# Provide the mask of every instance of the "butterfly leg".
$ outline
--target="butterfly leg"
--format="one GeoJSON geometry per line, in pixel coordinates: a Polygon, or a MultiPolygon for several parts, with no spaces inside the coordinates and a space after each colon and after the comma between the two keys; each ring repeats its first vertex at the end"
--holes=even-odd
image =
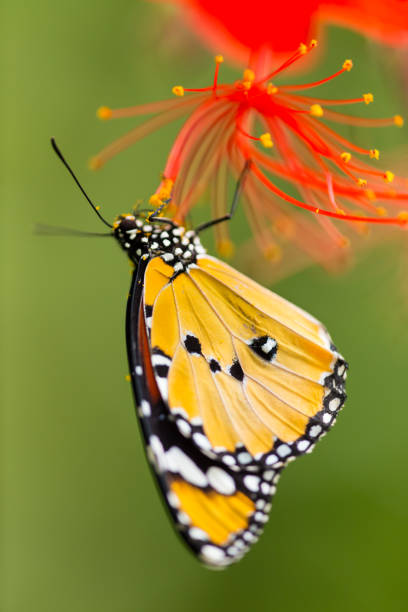
{"type": "Polygon", "coordinates": [[[252,160],[248,159],[245,164],[243,169],[237,182],[230,210],[228,214],[218,218],[207,222],[200,225],[195,229],[195,233],[197,234],[206,229],[220,223],[231,219],[236,209],[242,190],[244,181],[247,174],[250,168],[252,160]]]}

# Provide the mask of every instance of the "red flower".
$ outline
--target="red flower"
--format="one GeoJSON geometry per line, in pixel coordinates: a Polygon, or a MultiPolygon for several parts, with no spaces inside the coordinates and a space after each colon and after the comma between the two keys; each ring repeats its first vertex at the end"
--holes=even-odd
{"type": "MultiPolygon", "coordinates": [[[[326,125],[325,121],[371,127],[402,125],[403,121],[399,115],[386,119],[355,118],[332,110],[333,106],[371,103],[374,97],[369,92],[355,99],[331,100],[303,95],[308,89],[312,89],[351,70],[352,61],[347,59],[337,73],[309,84],[276,86],[276,76],[295,62],[302,61],[316,44],[314,40],[309,46],[303,45],[277,69],[266,75],[257,75],[250,69],[245,70],[242,80],[229,84],[218,84],[218,73],[223,57],[217,55],[214,83],[207,87],[193,90],[177,86],[173,88],[175,99],[120,110],[98,109],[99,116],[104,119],[134,116],[149,113],[155,116],[103,150],[93,161],[93,168],[99,168],[114,155],[150,132],[183,115],[188,116],[171,149],[164,172],[164,178],[152,200],[156,205],[172,196],[176,219],[181,223],[207,186],[211,187],[212,217],[223,216],[228,205],[227,188],[229,171],[237,178],[249,158],[252,162],[244,186],[246,213],[259,247],[268,258],[277,260],[283,241],[290,240],[316,261],[328,265],[349,244],[347,234],[362,231],[368,224],[404,226],[408,223],[408,214],[402,207],[408,203],[407,180],[395,177],[390,170],[380,170],[363,159],[379,160],[379,150],[365,149],[351,142],[326,125]],[[294,187],[300,197],[293,197],[294,187]],[[390,207],[391,214],[384,207],[384,203],[390,207]]],[[[228,224],[220,224],[217,228],[219,249],[226,255],[231,245],[228,236],[228,224]]]]}
{"type": "Polygon", "coordinates": [[[336,24],[354,29],[387,44],[394,45],[408,44],[408,2],[403,0],[297,0],[276,2],[272,0],[251,0],[248,11],[248,0],[236,0],[232,3],[218,0],[169,0],[173,4],[180,4],[181,14],[189,23],[194,31],[213,49],[224,49],[228,56],[242,63],[247,63],[250,52],[258,52],[267,49],[276,53],[286,53],[296,47],[299,41],[321,36],[321,28],[328,23],[336,24]]]}

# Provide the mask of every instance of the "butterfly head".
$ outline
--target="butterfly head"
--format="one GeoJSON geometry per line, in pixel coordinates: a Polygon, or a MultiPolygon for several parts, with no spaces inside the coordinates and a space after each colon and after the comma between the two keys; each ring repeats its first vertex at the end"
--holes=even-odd
{"type": "Polygon", "coordinates": [[[194,262],[198,254],[205,253],[198,236],[193,230],[187,230],[171,221],[163,218],[153,220],[148,216],[129,214],[118,215],[113,225],[113,234],[123,249],[127,252],[128,256],[134,263],[138,263],[141,258],[145,256],[151,257],[162,256],[164,260],[170,263],[181,261],[185,264],[194,262]]]}

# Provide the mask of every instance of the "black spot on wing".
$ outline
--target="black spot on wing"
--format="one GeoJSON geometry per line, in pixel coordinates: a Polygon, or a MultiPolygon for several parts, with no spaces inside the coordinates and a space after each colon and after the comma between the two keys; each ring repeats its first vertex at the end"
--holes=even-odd
{"type": "Polygon", "coordinates": [[[266,335],[255,338],[248,343],[253,352],[263,359],[268,361],[272,361],[275,356],[277,352],[277,344],[276,340],[266,335]]]}
{"type": "Polygon", "coordinates": [[[190,354],[196,354],[201,355],[201,344],[198,338],[190,334],[187,334],[184,340],[184,343],[185,347],[190,354]]]}
{"type": "Polygon", "coordinates": [[[235,360],[232,365],[229,369],[229,373],[235,378],[240,381],[242,381],[244,377],[244,373],[240,364],[238,360],[235,360]]]}
{"type": "Polygon", "coordinates": [[[162,378],[166,378],[169,370],[169,366],[165,365],[156,365],[155,368],[156,375],[162,378]]]}
{"type": "Polygon", "coordinates": [[[213,358],[214,359],[211,359],[209,363],[211,371],[214,373],[221,370],[221,367],[218,361],[213,358]]]}
{"type": "Polygon", "coordinates": [[[158,347],[154,347],[152,351],[152,364],[156,375],[161,378],[166,378],[168,374],[171,362],[171,358],[167,355],[160,349],[158,347]]]}
{"type": "Polygon", "coordinates": [[[146,303],[145,308],[145,314],[146,318],[148,318],[152,317],[153,310],[153,306],[151,305],[147,305],[146,303]]]}

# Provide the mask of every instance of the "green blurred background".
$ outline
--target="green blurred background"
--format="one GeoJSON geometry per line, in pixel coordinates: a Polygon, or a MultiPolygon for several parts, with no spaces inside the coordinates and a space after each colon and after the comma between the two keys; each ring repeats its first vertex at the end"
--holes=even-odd
{"type": "MultiPolygon", "coordinates": [[[[403,610],[407,603],[408,496],[406,479],[408,415],[406,400],[406,353],[408,349],[404,263],[398,248],[378,247],[342,277],[329,277],[320,269],[311,269],[279,282],[274,289],[324,321],[350,364],[349,400],[334,429],[312,454],[289,466],[280,482],[270,522],[258,544],[242,562],[222,573],[202,569],[176,538],[161,505],[144,457],[128,382],[124,332],[125,305],[130,279],[128,264],[116,245],[107,240],[35,236],[32,229],[37,221],[92,231],[104,230],[49,147],[49,137],[54,135],[87,189],[109,219],[129,209],[136,199],[146,197],[154,190],[175,130],[171,127],[144,140],[93,175],[87,168],[87,159],[114,138],[136,124],[131,120],[102,124],[95,119],[95,109],[103,103],[115,107],[167,98],[172,84],[206,84],[213,71],[212,54],[197,46],[191,52],[163,18],[163,8],[132,0],[14,2],[6,4],[2,31],[6,80],[3,86],[2,168],[3,322],[2,387],[4,399],[2,434],[2,612],[98,612],[218,610],[232,611],[263,610],[312,611],[403,610]]],[[[393,77],[392,60],[357,35],[332,29],[330,51],[314,76],[328,73],[351,55],[357,67],[348,78],[351,98],[365,90],[376,93],[375,115],[403,114],[405,103],[393,77]]],[[[380,149],[406,140],[407,130],[382,130],[374,139],[380,149]]],[[[344,81],[324,92],[344,96],[344,81]]],[[[246,233],[242,216],[234,223],[237,234],[246,233]]],[[[222,66],[226,74],[234,75],[233,69],[222,66]]]]}

